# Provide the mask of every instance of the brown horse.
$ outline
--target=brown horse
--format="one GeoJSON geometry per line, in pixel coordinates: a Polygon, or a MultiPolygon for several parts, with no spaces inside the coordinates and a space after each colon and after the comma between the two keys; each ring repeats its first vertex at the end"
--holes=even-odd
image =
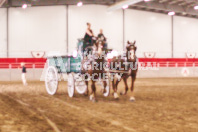
{"type": "MultiPolygon", "coordinates": [[[[86,74],[85,82],[88,88],[88,81],[89,82],[88,78],[91,78],[92,85],[91,86],[90,100],[94,102],[97,101],[96,98],[96,86],[95,84],[100,78],[103,82],[104,89],[107,85],[107,83],[103,77],[106,76],[105,68],[104,65],[106,56],[105,55],[103,51],[104,51],[104,49],[103,47],[105,43],[103,40],[97,39],[94,45],[94,47],[92,47],[92,53],[87,56],[89,57],[83,60],[82,65],[85,65],[83,64],[87,63],[87,68],[83,66],[82,68],[83,68],[82,70],[83,74],[86,74]]],[[[89,93],[88,89],[87,90],[86,95],[90,94],[89,93]]],[[[105,92],[105,90],[102,91],[105,92]]]]}
{"type": "Polygon", "coordinates": [[[113,70],[110,66],[110,71],[111,73],[115,73],[122,74],[120,77],[120,78],[114,75],[113,80],[112,87],[113,85],[114,94],[114,98],[118,99],[119,97],[117,93],[117,87],[120,81],[123,79],[125,86],[125,91],[123,93],[119,93],[122,95],[126,95],[128,90],[127,80],[130,76],[131,78],[132,84],[130,89],[131,89],[130,101],[135,101],[134,92],[134,82],[135,82],[138,69],[137,64],[137,58],[135,52],[136,54],[137,47],[135,45],[136,41],[135,41],[132,43],[128,41],[128,44],[126,48],[126,59],[120,56],[116,57],[115,57],[111,60],[110,65],[114,67],[114,69],[113,70]]]}

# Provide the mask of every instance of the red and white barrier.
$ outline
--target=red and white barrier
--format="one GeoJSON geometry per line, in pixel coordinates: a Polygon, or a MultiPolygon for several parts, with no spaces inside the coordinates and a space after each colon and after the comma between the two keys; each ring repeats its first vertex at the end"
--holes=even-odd
{"type": "MultiPolygon", "coordinates": [[[[140,65],[143,67],[149,66],[166,67],[198,67],[198,58],[139,58],[138,60],[140,65]]],[[[45,58],[0,58],[0,68],[3,69],[7,69],[12,68],[10,69],[20,68],[20,65],[22,62],[25,63],[27,68],[44,68],[45,64],[47,59],[45,58]]]]}

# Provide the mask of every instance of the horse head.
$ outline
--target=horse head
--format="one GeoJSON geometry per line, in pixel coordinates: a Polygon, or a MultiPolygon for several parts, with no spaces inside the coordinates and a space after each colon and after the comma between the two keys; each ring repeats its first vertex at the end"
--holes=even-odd
{"type": "Polygon", "coordinates": [[[135,44],[136,44],[136,41],[133,42],[133,43],[129,41],[127,41],[127,48],[126,46],[127,54],[127,60],[132,61],[136,61],[136,52],[137,48],[135,44]]]}
{"type": "Polygon", "coordinates": [[[96,46],[96,50],[99,55],[101,55],[104,47],[105,43],[104,39],[98,38],[97,38],[95,46],[96,46]]]}

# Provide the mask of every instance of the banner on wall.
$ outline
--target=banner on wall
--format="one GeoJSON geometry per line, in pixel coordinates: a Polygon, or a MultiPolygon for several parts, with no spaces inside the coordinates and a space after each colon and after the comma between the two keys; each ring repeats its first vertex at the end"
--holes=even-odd
{"type": "Polygon", "coordinates": [[[196,53],[192,52],[187,52],[186,55],[187,58],[195,58],[196,57],[196,53]]]}
{"type": "Polygon", "coordinates": [[[189,76],[190,72],[188,68],[183,68],[181,72],[184,77],[185,77],[189,76]]]}
{"type": "Polygon", "coordinates": [[[31,54],[33,58],[43,58],[45,55],[45,51],[31,51],[31,54]]]}
{"type": "Polygon", "coordinates": [[[154,52],[144,52],[145,59],[146,58],[155,58],[156,53],[154,52]]]}

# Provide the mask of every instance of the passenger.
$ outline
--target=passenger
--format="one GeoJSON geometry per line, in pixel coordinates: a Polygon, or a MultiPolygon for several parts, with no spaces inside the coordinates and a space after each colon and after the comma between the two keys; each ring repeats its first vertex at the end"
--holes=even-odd
{"type": "MultiPolygon", "coordinates": [[[[84,37],[84,41],[83,52],[85,52],[85,49],[89,46],[93,46],[93,39],[94,35],[92,30],[91,29],[91,24],[89,23],[87,23],[87,29],[84,37]]],[[[89,48],[88,50],[88,54],[90,52],[89,48]]]]}
{"type": "Polygon", "coordinates": [[[92,37],[94,37],[93,31],[91,29],[91,24],[89,23],[87,23],[87,28],[84,38],[85,44],[89,43],[90,44],[91,44],[93,40],[92,41],[92,37]]]}
{"type": "Polygon", "coordinates": [[[98,38],[102,39],[102,40],[106,41],[106,37],[104,36],[103,31],[104,30],[100,29],[100,33],[98,34],[98,38]]]}
{"type": "Polygon", "coordinates": [[[103,31],[104,30],[100,29],[100,33],[98,35],[98,39],[104,40],[105,41],[104,48],[108,49],[107,48],[106,37],[104,36],[103,31]]]}

